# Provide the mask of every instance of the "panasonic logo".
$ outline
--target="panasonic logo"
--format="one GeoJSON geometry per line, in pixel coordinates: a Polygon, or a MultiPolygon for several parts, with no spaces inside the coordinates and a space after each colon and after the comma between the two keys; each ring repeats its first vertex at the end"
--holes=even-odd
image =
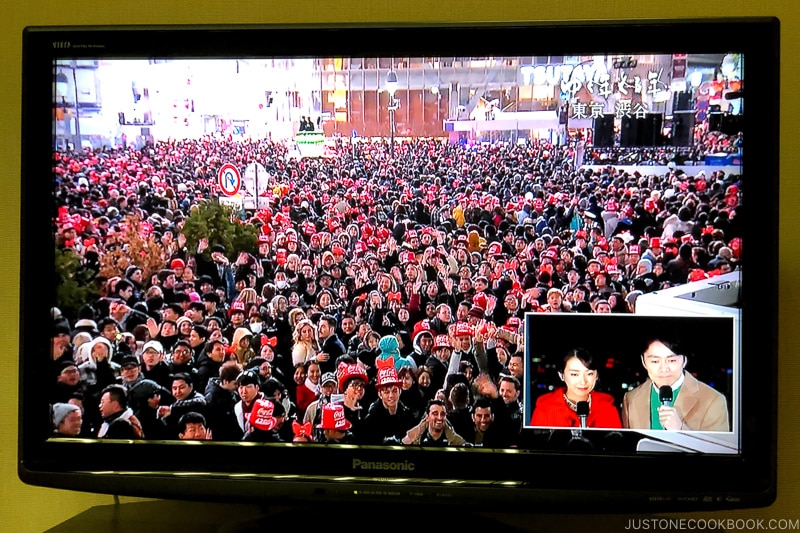
{"type": "Polygon", "coordinates": [[[355,470],[372,470],[395,471],[411,471],[415,470],[415,463],[408,461],[401,462],[377,461],[363,461],[359,459],[353,459],[352,464],[352,468],[355,470]]]}

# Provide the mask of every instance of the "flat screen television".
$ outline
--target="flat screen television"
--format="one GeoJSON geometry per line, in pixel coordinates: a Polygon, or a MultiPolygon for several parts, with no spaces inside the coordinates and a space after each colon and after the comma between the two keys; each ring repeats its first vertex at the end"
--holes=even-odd
{"type": "Polygon", "coordinates": [[[779,23],[775,18],[698,20],[369,26],[30,27],[23,32],[19,476],[34,485],[134,496],[281,503],[446,504],[466,508],[512,502],[517,510],[709,510],[766,506],[774,500],[776,485],[779,23]],[[744,284],[744,244],[751,246],[750,281],[744,284]]]}

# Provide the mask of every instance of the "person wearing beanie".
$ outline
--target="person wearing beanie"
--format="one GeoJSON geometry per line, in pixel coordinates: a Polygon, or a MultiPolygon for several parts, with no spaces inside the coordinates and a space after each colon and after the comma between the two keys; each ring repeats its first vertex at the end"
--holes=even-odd
{"type": "Polygon", "coordinates": [[[79,407],[70,403],[56,403],[52,406],[54,437],[76,437],[80,434],[82,426],[82,414],[79,407]]]}

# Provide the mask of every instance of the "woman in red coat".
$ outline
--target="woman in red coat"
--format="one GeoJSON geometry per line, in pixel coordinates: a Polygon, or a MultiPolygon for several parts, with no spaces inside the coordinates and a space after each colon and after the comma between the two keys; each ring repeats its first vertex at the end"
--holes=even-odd
{"type": "Polygon", "coordinates": [[[597,380],[597,370],[589,352],[581,348],[576,348],[568,352],[563,361],[558,374],[566,386],[537,398],[530,425],[537,426],[560,427],[581,427],[581,420],[578,414],[579,402],[587,402],[588,406],[585,427],[594,428],[622,428],[621,421],[618,410],[611,395],[593,390],[597,380]]]}
{"type": "Polygon", "coordinates": [[[303,384],[298,386],[296,390],[296,402],[298,413],[298,418],[302,420],[304,413],[309,405],[318,398],[321,384],[320,382],[321,374],[319,363],[314,360],[305,362],[306,378],[303,384]]]}

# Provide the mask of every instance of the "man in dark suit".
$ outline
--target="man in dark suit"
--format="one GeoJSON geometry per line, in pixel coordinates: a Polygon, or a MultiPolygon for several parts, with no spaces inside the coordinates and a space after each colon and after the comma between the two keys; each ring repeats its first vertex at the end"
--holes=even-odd
{"type": "Polygon", "coordinates": [[[346,353],[346,348],[336,333],[337,321],[334,316],[325,314],[319,320],[318,329],[318,333],[320,348],[320,352],[316,354],[316,359],[319,363],[322,372],[335,372],[336,368],[336,361],[338,357],[346,353]]]}

